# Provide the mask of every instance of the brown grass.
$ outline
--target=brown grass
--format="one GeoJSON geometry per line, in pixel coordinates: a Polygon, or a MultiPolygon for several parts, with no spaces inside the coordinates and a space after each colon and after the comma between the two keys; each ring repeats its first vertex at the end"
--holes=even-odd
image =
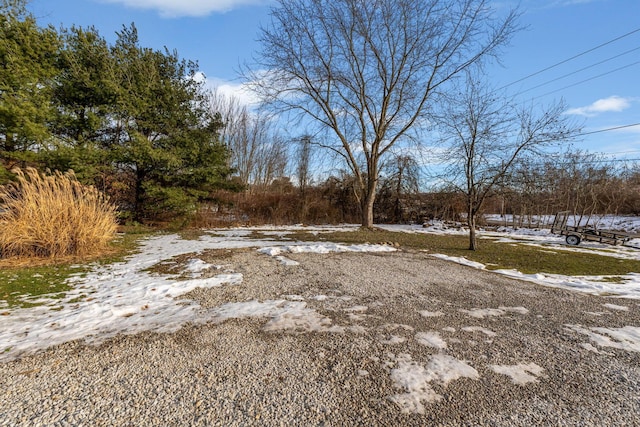
{"type": "Polygon", "coordinates": [[[115,207],[96,189],[79,183],[72,171],[64,174],[57,172],[52,175],[43,175],[31,167],[25,170],[14,170],[18,181],[0,188],[0,258],[16,257],[61,258],[94,256],[107,250],[109,242],[114,238],[117,229],[115,207]]]}

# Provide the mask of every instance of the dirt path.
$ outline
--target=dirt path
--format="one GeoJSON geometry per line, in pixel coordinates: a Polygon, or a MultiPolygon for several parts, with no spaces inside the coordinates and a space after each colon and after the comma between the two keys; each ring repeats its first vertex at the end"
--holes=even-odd
{"type": "MultiPolygon", "coordinates": [[[[431,258],[423,253],[296,255],[288,256],[300,264],[288,267],[274,258],[247,249],[221,261],[245,276],[242,285],[194,291],[186,296],[218,314],[219,323],[188,325],[173,334],[121,335],[96,347],[71,342],[0,366],[0,425],[261,425],[386,426],[465,425],[520,426],[545,425],[640,426],[640,306],[637,301],[597,297],[539,286],[431,258]]],[[[205,261],[220,262],[213,251],[205,261]]]]}

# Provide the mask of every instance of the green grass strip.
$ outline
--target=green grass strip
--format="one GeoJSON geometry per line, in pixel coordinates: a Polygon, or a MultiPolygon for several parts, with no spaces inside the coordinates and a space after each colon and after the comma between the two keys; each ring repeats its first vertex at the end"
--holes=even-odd
{"type": "Polygon", "coordinates": [[[544,247],[514,242],[498,242],[491,239],[479,239],[479,250],[473,251],[468,250],[468,235],[445,235],[418,233],[395,232],[376,229],[372,230],[361,229],[356,231],[324,233],[316,235],[302,232],[287,235],[285,238],[306,241],[330,241],[351,244],[376,243],[398,243],[401,247],[466,258],[486,265],[488,269],[514,269],[526,274],[546,273],[573,276],[614,275],[624,275],[634,272],[640,272],[640,261],[614,258],[593,253],[565,250],[554,247],[544,247]]]}
{"type": "Polygon", "coordinates": [[[149,233],[123,233],[111,245],[112,250],[108,255],[83,263],[67,263],[30,267],[8,267],[0,269],[0,300],[6,303],[0,305],[0,315],[6,314],[6,309],[20,307],[25,308],[42,305],[42,302],[36,302],[37,298],[45,295],[49,298],[56,299],[64,298],[67,291],[72,289],[67,281],[72,276],[88,272],[95,263],[102,264],[108,264],[121,261],[128,255],[137,250],[141,239],[149,235],[149,233]]]}

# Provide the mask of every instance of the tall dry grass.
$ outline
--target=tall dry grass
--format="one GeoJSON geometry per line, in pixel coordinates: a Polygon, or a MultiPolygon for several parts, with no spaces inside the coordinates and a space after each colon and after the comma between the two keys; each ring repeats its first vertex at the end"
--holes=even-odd
{"type": "Polygon", "coordinates": [[[104,252],[115,234],[117,225],[115,207],[96,189],[79,183],[73,172],[44,175],[31,167],[24,170],[15,170],[18,181],[0,188],[0,254],[1,258],[16,257],[44,257],[55,258],[92,256],[104,252]]]}

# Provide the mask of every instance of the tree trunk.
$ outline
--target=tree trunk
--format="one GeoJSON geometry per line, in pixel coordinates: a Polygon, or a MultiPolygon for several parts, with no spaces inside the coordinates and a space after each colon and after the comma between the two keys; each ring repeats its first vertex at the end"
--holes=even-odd
{"type": "Polygon", "coordinates": [[[369,229],[373,228],[373,207],[375,198],[373,193],[369,193],[367,190],[367,193],[363,199],[362,206],[362,227],[369,228],[369,229]]]}
{"type": "Polygon", "coordinates": [[[144,199],[145,193],[143,185],[145,178],[146,174],[139,165],[136,168],[135,196],[134,217],[135,221],[140,222],[140,223],[144,222],[144,199]]]}
{"type": "Polygon", "coordinates": [[[366,184],[361,204],[362,208],[362,227],[372,229],[374,224],[373,213],[374,202],[376,194],[377,178],[375,178],[375,171],[370,171],[370,176],[366,184]]]}
{"type": "Polygon", "coordinates": [[[16,143],[14,134],[6,133],[4,135],[4,143],[3,150],[7,152],[12,152],[16,151],[16,147],[17,143],[16,143]]]}
{"type": "Polygon", "coordinates": [[[473,251],[477,250],[476,223],[476,213],[471,209],[469,209],[468,212],[467,222],[469,227],[469,250],[473,251]]]}

